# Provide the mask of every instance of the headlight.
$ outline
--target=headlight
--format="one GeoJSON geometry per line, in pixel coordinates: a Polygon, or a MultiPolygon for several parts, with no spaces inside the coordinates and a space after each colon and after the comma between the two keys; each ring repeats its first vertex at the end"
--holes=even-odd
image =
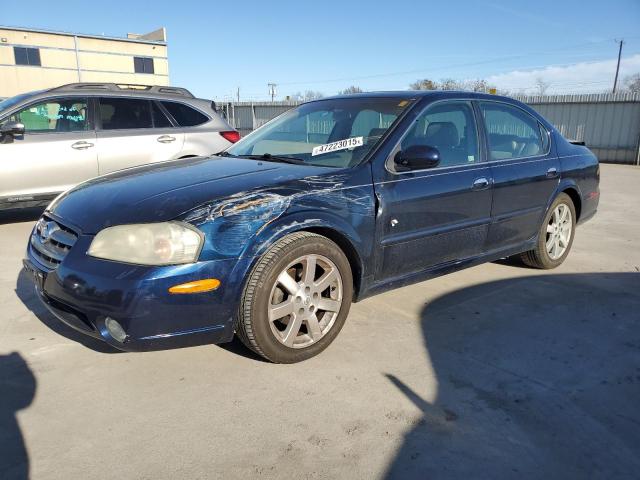
{"type": "Polygon", "coordinates": [[[134,224],[109,227],[99,232],[93,240],[87,253],[91,256],[104,259],[143,265],[169,265],[191,263],[197,260],[203,241],[203,235],[192,226],[177,222],[168,222],[164,223],[134,224]]]}

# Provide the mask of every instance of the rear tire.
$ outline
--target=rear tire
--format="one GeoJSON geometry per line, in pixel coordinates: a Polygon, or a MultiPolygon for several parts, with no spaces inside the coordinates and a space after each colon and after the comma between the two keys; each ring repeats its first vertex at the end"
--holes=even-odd
{"type": "Polygon", "coordinates": [[[564,193],[560,193],[550,207],[540,228],[537,243],[535,248],[520,255],[521,260],[530,267],[542,269],[551,269],[555,268],[564,262],[571,248],[575,234],[576,216],[575,207],[570,197],[564,193]]]}
{"type": "Polygon", "coordinates": [[[292,363],[299,362],[319,354],[335,339],[345,322],[349,311],[353,293],[353,282],[350,264],[343,252],[335,243],[325,237],[308,232],[297,232],[281,238],[260,259],[250,274],[244,291],[237,322],[237,335],[247,347],[274,363],[292,363]]]}

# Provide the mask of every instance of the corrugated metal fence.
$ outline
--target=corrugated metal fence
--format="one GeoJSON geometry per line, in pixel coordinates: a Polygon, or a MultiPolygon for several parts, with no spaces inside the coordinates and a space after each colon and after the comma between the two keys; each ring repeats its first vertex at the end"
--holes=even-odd
{"type": "MultiPolygon", "coordinates": [[[[635,164],[640,165],[640,94],[619,93],[611,94],[540,96],[515,97],[519,100],[530,105],[556,126],[566,138],[582,141],[598,155],[599,159],[604,162],[635,164]]],[[[261,126],[268,121],[289,109],[297,106],[301,102],[240,102],[220,103],[219,106],[224,112],[232,126],[245,134],[261,126]]]]}
{"type": "Polygon", "coordinates": [[[640,164],[640,94],[619,93],[617,94],[568,95],[538,97],[519,97],[518,99],[531,106],[553,124],[566,138],[582,141],[604,162],[636,164],[640,164]]]}

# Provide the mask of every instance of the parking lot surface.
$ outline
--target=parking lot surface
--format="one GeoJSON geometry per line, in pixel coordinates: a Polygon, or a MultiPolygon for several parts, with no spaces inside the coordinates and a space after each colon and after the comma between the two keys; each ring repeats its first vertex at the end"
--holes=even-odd
{"type": "Polygon", "coordinates": [[[569,259],[555,271],[537,271],[506,262],[487,264],[374,297],[354,305],[346,325],[336,341],[320,356],[296,365],[275,365],[261,361],[238,343],[145,353],[118,353],[63,326],[40,305],[27,276],[21,273],[21,260],[36,214],[2,214],[0,233],[0,478],[70,479],[75,478],[316,478],[636,478],[640,467],[640,349],[640,167],[602,165],[600,210],[595,218],[579,228],[569,259]]]}

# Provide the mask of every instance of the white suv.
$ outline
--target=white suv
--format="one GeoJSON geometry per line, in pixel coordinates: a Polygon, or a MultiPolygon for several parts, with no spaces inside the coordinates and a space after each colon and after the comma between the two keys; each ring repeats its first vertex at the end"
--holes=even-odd
{"type": "Polygon", "coordinates": [[[0,102],[0,210],[33,206],[45,204],[61,192],[88,179],[128,167],[168,160],[211,155],[222,151],[240,138],[238,132],[216,113],[215,103],[208,100],[196,99],[189,91],[182,88],[159,86],[121,85],[102,83],[77,83],[46,90],[19,95],[0,102]]]}

